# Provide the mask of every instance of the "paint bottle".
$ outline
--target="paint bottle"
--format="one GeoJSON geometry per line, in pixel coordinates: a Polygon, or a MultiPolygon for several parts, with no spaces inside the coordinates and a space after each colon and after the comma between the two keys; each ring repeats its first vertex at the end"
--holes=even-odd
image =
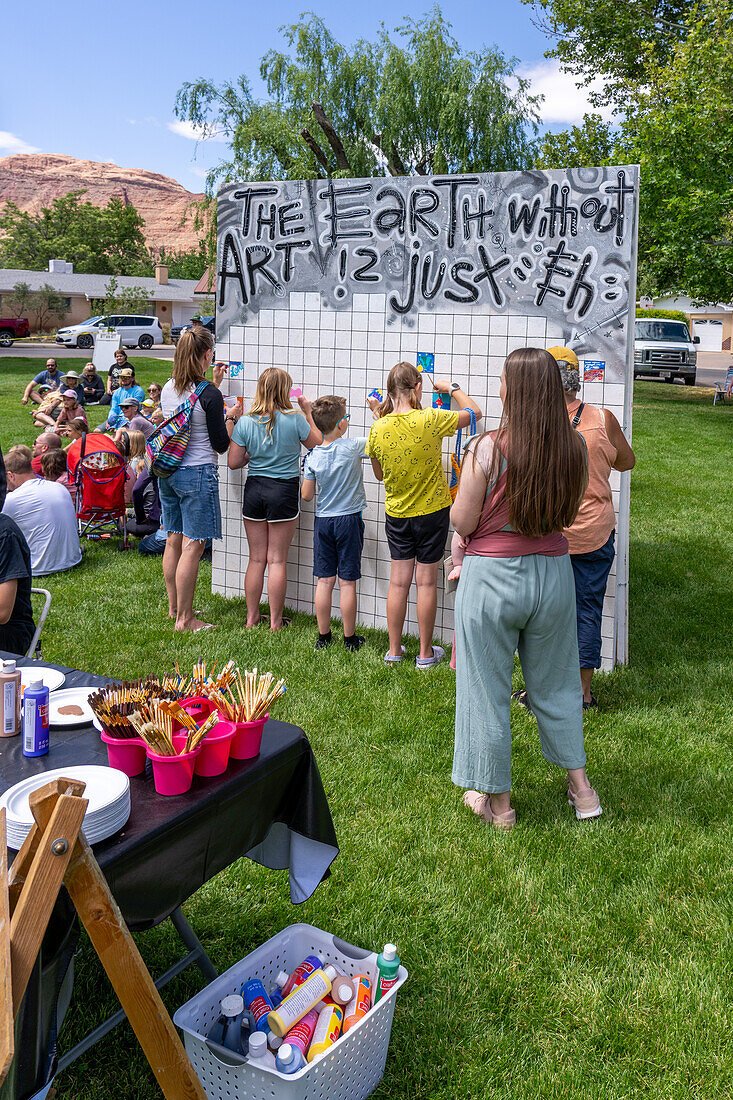
{"type": "MultiPolygon", "coordinates": [[[[282,994],[284,999],[288,996],[293,989],[300,985],[316,970],[323,967],[323,961],[316,955],[310,955],[306,957],[285,981],[282,986],[282,994]]],[[[277,982],[280,985],[280,978],[283,972],[279,972],[277,982]]]]}
{"type": "Polygon", "coordinates": [[[318,1019],[319,1014],[316,1009],[311,1009],[287,1034],[284,1039],[284,1043],[297,1047],[305,1057],[311,1042],[318,1019]]]}
{"type": "Polygon", "coordinates": [[[355,976],[352,980],[354,992],[354,996],[344,1010],[343,1034],[346,1034],[369,1010],[371,1003],[371,981],[367,975],[361,974],[355,976]]]}
{"type": "Polygon", "coordinates": [[[16,663],[13,659],[3,662],[0,672],[0,737],[13,737],[21,732],[21,673],[16,668],[16,663]]]}
{"type": "Polygon", "coordinates": [[[242,995],[246,1006],[251,1012],[255,1021],[255,1027],[257,1031],[268,1032],[268,1014],[273,1011],[273,1005],[261,980],[255,978],[246,982],[242,988],[242,995]]]}
{"type": "Polygon", "coordinates": [[[223,1022],[221,1045],[236,1053],[242,1053],[242,1035],[241,1018],[244,1007],[243,998],[236,993],[223,998],[221,1002],[221,1014],[223,1022]]]}
{"type": "Polygon", "coordinates": [[[42,680],[35,680],[30,683],[23,693],[23,755],[27,757],[37,757],[47,754],[49,750],[49,690],[44,684],[42,680]]]}
{"type": "Polygon", "coordinates": [[[324,1004],[331,1002],[343,1007],[349,1004],[353,998],[353,984],[351,979],[339,973],[332,981],[332,987],[330,995],[324,998],[324,1004]]]}
{"type": "Polygon", "coordinates": [[[277,1008],[283,999],[283,987],[287,984],[289,977],[287,973],[280,971],[277,976],[275,985],[269,991],[268,995],[273,1008],[277,1008]]]}
{"type": "Polygon", "coordinates": [[[284,1043],[279,1050],[275,1062],[275,1067],[280,1073],[290,1075],[298,1072],[305,1064],[305,1060],[299,1048],[284,1043]]]}
{"type": "Polygon", "coordinates": [[[343,1019],[343,1011],[338,1005],[329,1005],[321,1009],[308,1053],[308,1063],[312,1062],[316,1057],[335,1043],[339,1036],[343,1019]]]}
{"type": "Polygon", "coordinates": [[[327,966],[323,969],[316,969],[303,984],[296,988],[284,999],[279,1007],[268,1014],[268,1025],[276,1036],[284,1037],[291,1028],[301,1019],[327,994],[331,992],[332,983],[338,976],[336,970],[331,966],[327,966]]]}
{"type": "Polygon", "coordinates": [[[395,985],[399,977],[400,960],[394,944],[386,944],[382,953],[377,956],[377,964],[378,974],[374,998],[375,1004],[395,985]]]}
{"type": "Polygon", "coordinates": [[[249,1035],[248,1042],[248,1051],[250,1063],[261,1068],[266,1068],[271,1069],[275,1068],[275,1057],[268,1049],[266,1037],[262,1032],[254,1031],[249,1035]]]}

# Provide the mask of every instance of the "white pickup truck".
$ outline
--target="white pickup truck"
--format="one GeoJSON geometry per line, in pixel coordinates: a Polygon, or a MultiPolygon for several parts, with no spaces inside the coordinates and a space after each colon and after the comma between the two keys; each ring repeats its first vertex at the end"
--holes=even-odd
{"type": "Polygon", "coordinates": [[[683,379],[686,385],[695,385],[696,377],[698,337],[691,338],[687,324],[682,321],[651,317],[642,317],[635,320],[634,359],[634,377],[649,376],[670,382],[679,377],[683,379]]]}

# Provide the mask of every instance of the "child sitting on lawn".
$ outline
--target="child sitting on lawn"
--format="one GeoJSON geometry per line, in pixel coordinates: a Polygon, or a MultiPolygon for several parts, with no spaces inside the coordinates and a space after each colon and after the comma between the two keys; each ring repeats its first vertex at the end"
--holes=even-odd
{"type": "Polygon", "coordinates": [[[345,439],[349,420],[345,398],[334,395],[317,398],[310,407],[313,422],[323,434],[323,444],[314,448],[306,457],[301,494],[304,501],[312,500],[318,487],[314,533],[314,575],[317,579],[315,606],[319,635],[315,645],[316,650],[327,648],[333,641],[330,625],[333,589],[338,575],[340,594],[340,608],[344,632],[344,644],[348,651],[357,651],[366,640],[355,633],[357,606],[356,582],[361,578],[361,560],[364,537],[364,525],[361,513],[366,506],[361,462],[365,454],[366,439],[345,439]]]}

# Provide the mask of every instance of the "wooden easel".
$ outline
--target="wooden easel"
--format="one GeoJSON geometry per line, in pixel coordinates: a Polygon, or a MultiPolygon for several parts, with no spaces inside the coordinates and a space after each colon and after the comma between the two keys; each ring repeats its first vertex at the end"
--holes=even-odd
{"type": "Polygon", "coordinates": [[[14,1057],[14,1023],[62,882],[66,887],[80,919],[109,978],[162,1091],[167,1100],[206,1100],[206,1094],[190,1063],[173,1024],[81,829],[88,802],[82,797],[85,784],[69,779],[57,779],[30,795],[30,807],[35,823],[9,870],[7,864],[5,810],[0,811],[0,1084],[8,1073],[14,1057]]]}

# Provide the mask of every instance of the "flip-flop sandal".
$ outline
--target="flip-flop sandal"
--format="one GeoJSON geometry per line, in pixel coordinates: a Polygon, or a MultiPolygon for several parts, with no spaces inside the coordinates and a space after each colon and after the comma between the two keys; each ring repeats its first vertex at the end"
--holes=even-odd
{"type": "Polygon", "coordinates": [[[291,620],[283,617],[281,622],[281,626],[277,628],[269,627],[277,632],[282,629],[288,628],[291,624],[291,620]]]}
{"type": "Polygon", "coordinates": [[[415,657],[415,665],[417,669],[425,670],[433,667],[440,663],[446,656],[445,651],[442,647],[433,645],[432,650],[432,656],[428,658],[415,657]]]}
{"type": "Polygon", "coordinates": [[[196,633],[203,631],[217,628],[217,624],[203,623],[201,626],[193,629],[189,632],[196,633]]]}
{"type": "Polygon", "coordinates": [[[512,693],[511,698],[526,709],[527,709],[529,713],[533,713],[529,700],[528,694],[525,688],[521,690],[512,693]]]}
{"type": "Polygon", "coordinates": [[[583,711],[591,709],[598,710],[598,702],[595,696],[591,695],[590,701],[583,701],[583,711]]]}
{"type": "Polygon", "coordinates": [[[388,652],[384,655],[384,664],[394,664],[401,663],[404,658],[406,650],[404,645],[401,645],[401,652],[399,656],[393,655],[388,652]]]}

